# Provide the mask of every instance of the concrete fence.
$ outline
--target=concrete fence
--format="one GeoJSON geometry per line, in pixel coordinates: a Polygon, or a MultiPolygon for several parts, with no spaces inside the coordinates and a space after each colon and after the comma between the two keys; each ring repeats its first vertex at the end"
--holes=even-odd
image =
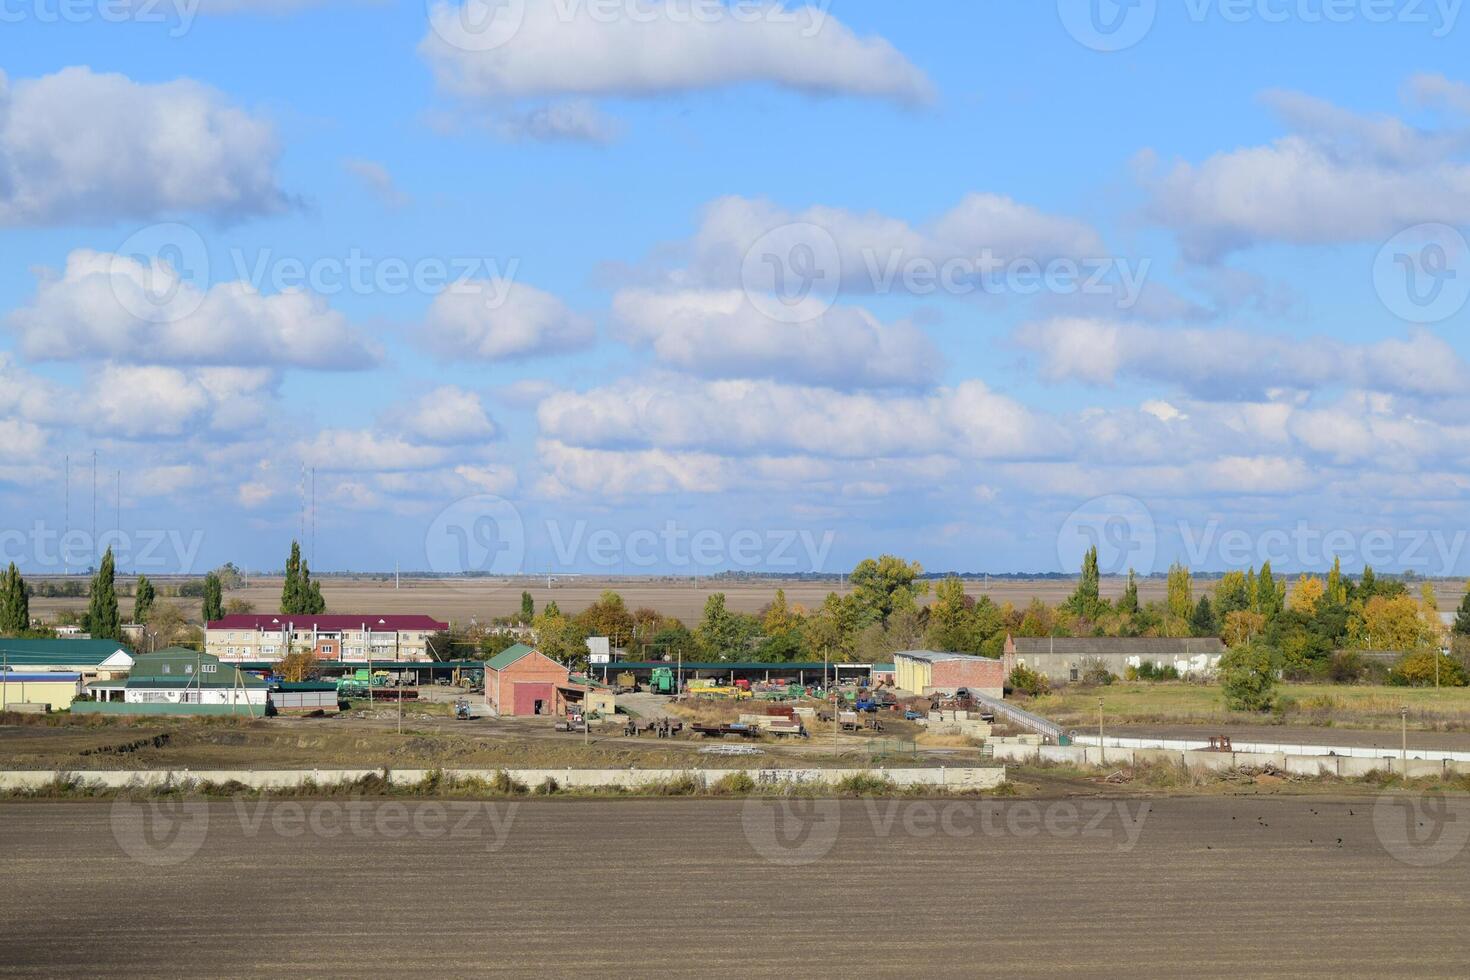
{"type": "MultiPolygon", "coordinates": [[[[848,778],[862,776],[883,778],[900,787],[932,787],[938,789],[975,790],[993,789],[1006,781],[1004,767],[855,769],[440,769],[445,778],[492,780],[501,772],[532,789],[551,779],[563,788],[613,788],[636,789],[688,778],[708,788],[736,772],[743,772],[760,786],[835,786],[848,778]]],[[[383,774],[384,770],[200,770],[181,769],[136,771],[60,770],[0,771],[0,791],[37,789],[63,778],[77,778],[87,785],[108,789],[155,788],[192,781],[219,784],[234,782],[253,789],[288,789],[310,784],[329,787],[383,774]]],[[[399,769],[387,771],[387,778],[393,785],[413,785],[425,779],[433,770],[399,769]]]]}
{"type": "MultiPolygon", "coordinates": [[[[1378,760],[1390,757],[1399,759],[1403,750],[1398,746],[1344,746],[1232,741],[1236,752],[1275,754],[1289,754],[1305,756],[1329,755],[1378,760]]],[[[1125,749],[1166,749],[1178,752],[1207,749],[1208,739],[1174,739],[1106,736],[1102,743],[1105,747],[1125,749]]],[[[1408,748],[1407,757],[1411,760],[1470,762],[1470,751],[1438,749],[1408,748]]],[[[1077,735],[1073,740],[1075,745],[1097,746],[1099,741],[1096,735],[1077,735]]]]}
{"type": "Polygon", "coordinates": [[[1216,752],[1167,748],[1140,748],[1087,745],[1032,745],[1012,744],[991,744],[995,760],[1018,762],[1048,762],[1084,766],[1128,766],[1137,763],[1183,764],[1193,768],[1218,770],[1273,767],[1288,773],[1312,776],[1362,777],[1376,770],[1406,775],[1412,778],[1441,777],[1470,773],[1470,762],[1447,759],[1401,759],[1398,755],[1362,756],[1315,754],[1304,755],[1281,752],[1216,752]]]}

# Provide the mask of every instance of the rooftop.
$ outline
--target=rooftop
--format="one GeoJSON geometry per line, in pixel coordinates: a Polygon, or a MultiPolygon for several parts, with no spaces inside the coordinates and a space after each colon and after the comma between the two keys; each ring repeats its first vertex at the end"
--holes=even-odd
{"type": "Polygon", "coordinates": [[[903,651],[894,654],[895,658],[905,658],[924,661],[930,663],[954,661],[956,660],[993,662],[997,659],[969,654],[950,652],[919,650],[903,651]]]}
{"type": "Polygon", "coordinates": [[[1012,639],[1017,655],[1056,654],[1076,656],[1129,653],[1159,656],[1177,654],[1195,655],[1224,653],[1224,643],[1217,637],[1200,638],[1118,637],[1050,637],[1032,638],[1019,637],[1012,639]]]}
{"type": "Polygon", "coordinates": [[[488,669],[503,670],[531,653],[535,652],[533,648],[524,644],[517,643],[508,648],[486,662],[484,666],[488,669]]]}
{"type": "Polygon", "coordinates": [[[132,650],[126,645],[116,641],[101,639],[0,639],[0,662],[12,666],[100,666],[120,653],[118,665],[125,668],[132,657],[132,650]]]}

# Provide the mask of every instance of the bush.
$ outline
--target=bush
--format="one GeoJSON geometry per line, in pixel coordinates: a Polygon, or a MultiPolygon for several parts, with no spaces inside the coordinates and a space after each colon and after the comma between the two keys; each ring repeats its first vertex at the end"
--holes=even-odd
{"type": "Polygon", "coordinates": [[[536,795],[549,796],[557,794],[560,790],[559,784],[553,777],[547,777],[534,791],[536,795]]]}
{"type": "Polygon", "coordinates": [[[1101,659],[1094,658],[1083,662],[1080,679],[1083,684],[1095,686],[1104,686],[1111,685],[1117,679],[1116,675],[1112,674],[1101,659]]]}
{"type": "Polygon", "coordinates": [[[733,772],[721,778],[711,786],[711,792],[718,795],[745,795],[754,792],[757,787],[756,781],[746,772],[742,770],[733,772]]]}
{"type": "Polygon", "coordinates": [[[1275,703],[1276,676],[1271,649],[1261,644],[1252,642],[1229,650],[1220,660],[1219,671],[1227,708],[1238,711],[1265,712],[1271,710],[1275,703]]]}
{"type": "Polygon", "coordinates": [[[1445,687],[1462,687],[1468,685],[1463,665],[1457,660],[1434,650],[1422,650],[1407,654],[1399,660],[1389,675],[1389,683],[1395,686],[1431,687],[1436,685],[1436,665],[1439,685],[1445,687]]]}
{"type": "Polygon", "coordinates": [[[510,776],[504,769],[497,771],[492,781],[491,786],[496,793],[503,795],[523,795],[527,792],[527,788],[524,784],[510,776]]]}
{"type": "Polygon", "coordinates": [[[1137,667],[1127,667],[1126,676],[1128,680],[1147,681],[1179,681],[1181,677],[1177,669],[1172,665],[1158,665],[1152,662],[1144,661],[1137,667]]]}
{"type": "Polygon", "coordinates": [[[1332,656],[1327,667],[1326,675],[1333,683],[1344,684],[1356,683],[1363,679],[1367,671],[1367,666],[1360,655],[1352,651],[1340,651],[1332,656]]]}
{"type": "Polygon", "coordinates": [[[1007,680],[1007,686],[1015,692],[1029,696],[1034,697],[1049,693],[1050,688],[1049,683],[1044,676],[1023,666],[1017,666],[1011,672],[1007,680]]]}

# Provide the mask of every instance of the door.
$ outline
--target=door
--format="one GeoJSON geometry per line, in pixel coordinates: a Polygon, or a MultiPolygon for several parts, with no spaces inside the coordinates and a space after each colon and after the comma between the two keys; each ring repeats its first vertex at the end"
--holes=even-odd
{"type": "Polygon", "coordinates": [[[554,685],[550,683],[518,682],[514,684],[513,715],[528,715],[549,714],[553,703],[554,685]]]}

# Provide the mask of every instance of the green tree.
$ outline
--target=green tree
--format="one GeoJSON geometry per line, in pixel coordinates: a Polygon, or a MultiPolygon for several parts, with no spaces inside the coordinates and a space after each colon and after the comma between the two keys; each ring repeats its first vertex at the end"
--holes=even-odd
{"type": "Polygon", "coordinates": [[[1399,686],[1426,687],[1464,687],[1467,683],[1464,667],[1459,661],[1434,649],[1424,649],[1407,654],[1400,659],[1389,675],[1390,683],[1399,686]]]}
{"type": "Polygon", "coordinates": [[[529,624],[535,619],[535,605],[533,597],[529,591],[523,591],[521,597],[520,618],[521,624],[529,624]]]}
{"type": "Polygon", "coordinates": [[[928,593],[928,583],[916,581],[923,571],[919,563],[910,563],[892,555],[885,555],[877,559],[866,559],[859,563],[851,574],[852,596],[865,625],[872,622],[887,624],[889,617],[896,611],[916,608],[916,598],[928,593]]]}
{"type": "Polygon", "coordinates": [[[1327,580],[1325,595],[1327,601],[1340,605],[1345,605],[1347,601],[1347,586],[1342,575],[1340,557],[1335,556],[1333,565],[1327,580]]]}
{"type": "Polygon", "coordinates": [[[1196,637],[1209,637],[1217,635],[1219,630],[1219,624],[1216,618],[1208,596],[1202,594],[1190,618],[1191,634],[1196,637]]]}
{"type": "Polygon", "coordinates": [[[94,639],[122,640],[122,634],[115,579],[115,564],[111,546],[103,556],[101,564],[92,580],[89,603],[86,619],[87,630],[94,639]]]}
{"type": "Polygon", "coordinates": [[[1080,578],[1077,588],[1063,606],[1066,610],[1086,620],[1095,620],[1105,610],[1100,595],[1100,574],[1097,548],[1093,545],[1084,555],[1080,578]]]}
{"type": "Polygon", "coordinates": [[[1192,579],[1188,568],[1176,562],[1169,569],[1167,579],[1167,608],[1171,617],[1188,622],[1194,610],[1194,603],[1192,593],[1192,579]]]}
{"type": "Polygon", "coordinates": [[[140,575],[135,586],[132,622],[138,624],[146,623],[149,611],[152,607],[156,597],[156,589],[146,576],[140,575]]]}
{"type": "Polygon", "coordinates": [[[302,566],[299,543],[293,540],[286,566],[280,608],[282,614],[299,614],[302,610],[302,587],[301,576],[302,566]]]}
{"type": "Polygon", "coordinates": [[[1130,568],[1128,572],[1124,593],[1117,605],[1117,611],[1127,616],[1131,616],[1137,613],[1140,607],[1137,583],[1134,570],[1130,568]]]}
{"type": "Polygon", "coordinates": [[[1253,581],[1248,583],[1245,573],[1236,570],[1225,573],[1216,584],[1214,605],[1216,613],[1222,620],[1231,613],[1250,610],[1253,604],[1253,581]]]}
{"type": "Polygon", "coordinates": [[[205,575],[202,611],[203,622],[207,624],[221,619],[223,615],[223,589],[220,579],[216,573],[212,571],[205,575]]]}
{"type": "Polygon", "coordinates": [[[1276,671],[1274,665],[1273,651],[1262,642],[1249,641],[1230,650],[1220,659],[1219,673],[1227,707],[1232,711],[1268,712],[1275,704],[1276,671]]]}
{"type": "Polygon", "coordinates": [[[1454,633],[1461,636],[1470,636],[1470,591],[1467,591],[1458,608],[1456,618],[1452,628],[1454,633]]]}
{"type": "Polygon", "coordinates": [[[760,634],[759,624],[754,618],[729,611],[726,607],[726,597],[724,593],[714,593],[707,599],[702,620],[695,632],[701,651],[713,660],[740,660],[750,656],[753,643],[760,634]]]}
{"type": "Polygon", "coordinates": [[[621,595],[615,591],[605,590],[600,595],[599,599],[575,618],[591,636],[613,637],[619,644],[631,643],[634,621],[628,610],[621,595]]]}
{"type": "Polygon", "coordinates": [[[1268,623],[1281,613],[1285,604],[1286,583],[1284,578],[1278,582],[1273,575],[1270,562],[1265,561],[1255,582],[1255,595],[1254,610],[1264,616],[1268,623]]]}
{"type": "Polygon", "coordinates": [[[15,563],[11,562],[6,572],[0,578],[0,633],[13,635],[25,632],[30,628],[29,601],[31,593],[29,587],[20,574],[15,563]]]}

